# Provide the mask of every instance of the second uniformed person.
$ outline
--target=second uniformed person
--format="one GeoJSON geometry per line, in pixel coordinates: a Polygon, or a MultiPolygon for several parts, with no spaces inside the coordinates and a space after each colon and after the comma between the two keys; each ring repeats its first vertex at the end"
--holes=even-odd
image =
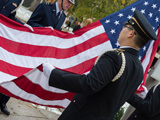
{"type": "Polygon", "coordinates": [[[135,107],[136,109],[130,116],[127,120],[160,120],[160,104],[159,106],[160,102],[160,84],[156,84],[158,85],[153,86],[149,91],[147,94],[145,99],[143,99],[137,95],[136,94],[128,101],[131,105],[135,107]]]}
{"type": "Polygon", "coordinates": [[[1,14],[13,20],[22,24],[25,24],[19,20],[15,17],[16,15],[16,11],[22,4],[24,0],[0,0],[1,1],[0,4],[0,14],[1,14]]]}
{"type": "Polygon", "coordinates": [[[68,107],[64,111],[61,115],[58,120],[113,120],[113,118],[120,108],[135,92],[139,85],[143,79],[143,69],[141,63],[138,58],[138,53],[139,49],[145,45],[150,39],[156,40],[157,37],[152,27],[145,17],[136,9],[132,18],[128,22],[124,24],[123,28],[119,36],[118,41],[120,45],[120,49],[118,49],[104,53],[99,59],[87,75],[83,75],[75,74],[63,71],[55,68],[48,63],[43,64],[43,70],[44,74],[49,80],[49,85],[55,87],[76,93],[68,107]]]}
{"type": "Polygon", "coordinates": [[[57,2],[53,3],[43,3],[45,2],[40,3],[33,13],[32,14],[30,18],[27,23],[28,24],[32,26],[33,27],[51,27],[58,30],[61,30],[61,26],[62,26],[65,20],[66,16],[64,12],[64,11],[68,10],[71,6],[71,5],[75,3],[75,0],[58,0],[57,2]]]}

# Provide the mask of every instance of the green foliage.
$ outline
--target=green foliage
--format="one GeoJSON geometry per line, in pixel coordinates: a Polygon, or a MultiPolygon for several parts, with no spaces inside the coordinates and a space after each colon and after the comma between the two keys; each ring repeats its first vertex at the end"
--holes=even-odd
{"type": "Polygon", "coordinates": [[[138,1],[136,0],[76,0],[76,4],[72,6],[69,10],[70,13],[80,21],[83,21],[84,18],[92,18],[94,22],[95,21],[96,21],[100,19],[117,11],[131,4],[132,3],[138,1]]]}
{"type": "Polygon", "coordinates": [[[114,120],[120,120],[124,113],[124,109],[125,108],[121,107],[117,114],[114,116],[114,120]]]}
{"type": "MultiPolygon", "coordinates": [[[[78,19],[78,21],[84,21],[85,17],[86,19],[88,18],[92,18],[94,22],[95,21],[96,21],[115,12],[116,12],[121,9],[122,9],[127,6],[139,0],[76,0],[76,2],[74,6],[73,4],[69,10],[68,10],[70,14],[72,14],[73,17],[78,19]]],[[[46,1],[48,0],[44,0],[42,1],[46,1]]],[[[56,1],[58,0],[54,0],[56,1]]]]}

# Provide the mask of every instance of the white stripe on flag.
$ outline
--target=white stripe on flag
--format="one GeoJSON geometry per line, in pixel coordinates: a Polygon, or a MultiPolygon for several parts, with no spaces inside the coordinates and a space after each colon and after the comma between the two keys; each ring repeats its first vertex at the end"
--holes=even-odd
{"type": "Polygon", "coordinates": [[[2,48],[0,48],[1,53],[0,56],[1,60],[2,60],[8,63],[18,66],[26,68],[34,68],[43,63],[47,62],[55,66],[56,67],[63,69],[69,68],[77,65],[81,63],[91,59],[98,56],[99,55],[103,52],[108,49],[112,49],[111,43],[108,41],[104,43],[96,46],[81,53],[72,57],[64,59],[47,58],[35,57],[27,56],[17,55],[9,52],[2,48]],[[82,58],[84,59],[81,59],[82,58]],[[73,62],[70,62],[71,61],[73,62]]]}
{"type": "Polygon", "coordinates": [[[4,82],[12,80],[18,77],[14,76],[13,76],[6,73],[4,73],[0,71],[0,84],[4,82]]]}
{"type": "Polygon", "coordinates": [[[146,69],[150,61],[151,53],[152,55],[153,45],[154,41],[153,40],[150,44],[150,45],[146,53],[145,59],[142,61],[142,64],[144,72],[145,72],[146,69]]]}
{"type": "Polygon", "coordinates": [[[26,32],[15,30],[11,28],[4,26],[1,22],[0,24],[0,28],[4,30],[1,30],[0,32],[0,36],[2,36],[2,37],[13,41],[32,45],[41,46],[50,46],[63,49],[70,48],[77,45],[82,43],[86,41],[91,38],[95,37],[100,34],[105,33],[105,31],[102,25],[92,29],[88,31],[82,35],[78,37],[69,38],[63,39],[65,38],[60,38],[55,36],[47,35],[42,35],[26,32]]]}

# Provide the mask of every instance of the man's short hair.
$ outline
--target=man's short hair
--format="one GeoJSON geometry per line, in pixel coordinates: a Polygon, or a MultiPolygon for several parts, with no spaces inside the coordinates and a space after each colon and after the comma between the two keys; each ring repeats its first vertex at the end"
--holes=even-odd
{"type": "Polygon", "coordinates": [[[142,37],[138,34],[136,34],[135,37],[135,44],[140,48],[141,48],[147,44],[148,42],[149,41],[145,40],[146,39],[142,37]]]}

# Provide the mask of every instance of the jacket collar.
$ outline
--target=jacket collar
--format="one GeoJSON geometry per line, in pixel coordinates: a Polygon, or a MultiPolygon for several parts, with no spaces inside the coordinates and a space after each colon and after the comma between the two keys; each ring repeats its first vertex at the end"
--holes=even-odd
{"type": "Polygon", "coordinates": [[[59,11],[60,13],[59,7],[57,3],[58,2],[55,3],[56,7],[56,14],[57,16],[59,11]]]}
{"type": "Polygon", "coordinates": [[[132,47],[122,47],[119,49],[125,50],[125,51],[137,56],[138,56],[139,52],[140,51],[132,47]]]}

